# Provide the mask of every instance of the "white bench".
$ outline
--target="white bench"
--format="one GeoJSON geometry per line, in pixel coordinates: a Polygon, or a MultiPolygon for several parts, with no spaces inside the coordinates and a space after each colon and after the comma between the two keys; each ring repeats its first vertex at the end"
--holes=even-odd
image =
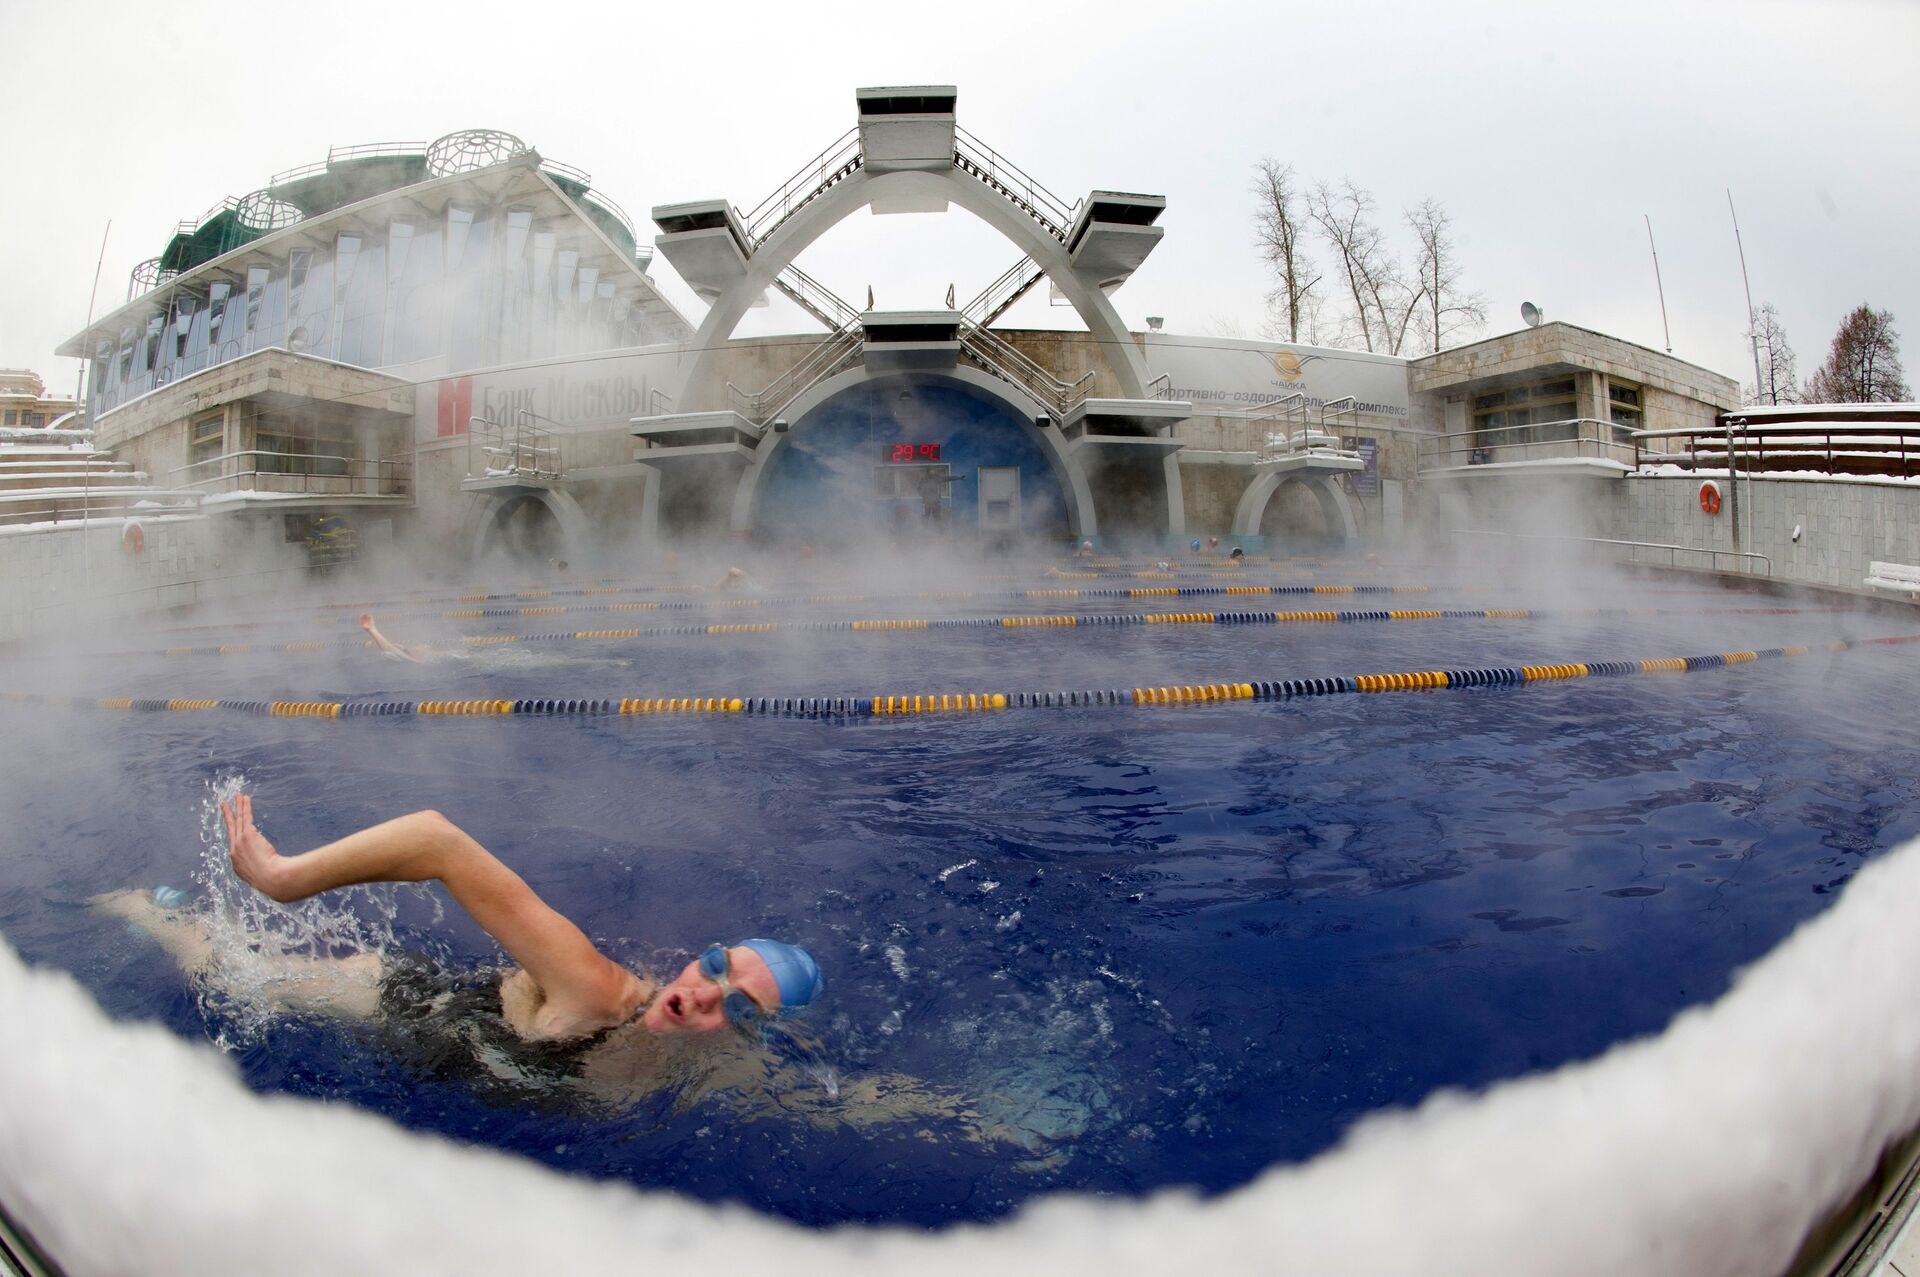
{"type": "Polygon", "coordinates": [[[1886,590],[1909,595],[1920,595],[1920,565],[1912,565],[1875,561],[1870,563],[1870,572],[1863,582],[1867,588],[1886,590]]]}

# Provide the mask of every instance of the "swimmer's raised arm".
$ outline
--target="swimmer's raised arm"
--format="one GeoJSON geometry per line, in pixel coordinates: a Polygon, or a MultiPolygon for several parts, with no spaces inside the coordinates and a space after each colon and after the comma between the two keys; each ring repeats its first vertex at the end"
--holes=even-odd
{"type": "Polygon", "coordinates": [[[399,658],[418,663],[418,658],[404,648],[387,639],[379,630],[371,613],[362,613],[359,619],[360,626],[369,636],[372,643],[382,652],[399,658]]]}
{"type": "Polygon", "coordinates": [[[539,1014],[543,1031],[562,1036],[626,1020],[651,991],[636,975],[606,958],[573,922],[547,905],[522,878],[437,811],[423,811],[392,819],[300,855],[282,856],[255,826],[250,796],[243,794],[222,803],[233,869],[242,880],[277,901],[292,902],[335,888],[378,882],[438,881],[534,980],[545,998],[539,1014]]]}

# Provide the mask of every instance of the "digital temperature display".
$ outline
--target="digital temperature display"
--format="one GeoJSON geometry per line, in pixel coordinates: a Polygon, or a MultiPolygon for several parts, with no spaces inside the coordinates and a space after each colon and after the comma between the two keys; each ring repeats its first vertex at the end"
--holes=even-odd
{"type": "Polygon", "coordinates": [[[893,464],[939,463],[942,459],[942,445],[938,443],[895,443],[883,445],[883,462],[893,464]]]}

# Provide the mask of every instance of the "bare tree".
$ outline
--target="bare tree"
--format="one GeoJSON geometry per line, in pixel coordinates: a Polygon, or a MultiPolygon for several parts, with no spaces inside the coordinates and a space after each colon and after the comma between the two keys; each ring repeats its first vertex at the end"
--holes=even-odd
{"type": "Polygon", "coordinates": [[[1486,302],[1481,294],[1463,292],[1449,214],[1437,200],[1427,197],[1406,214],[1406,222],[1415,235],[1418,285],[1420,292],[1420,325],[1431,353],[1437,353],[1453,337],[1478,331],[1486,322],[1486,302]]]}
{"type": "Polygon", "coordinates": [[[1904,380],[1893,317],[1887,310],[1875,311],[1863,304],[1844,318],[1826,360],[1809,379],[1805,388],[1805,400],[1816,403],[1906,402],[1912,394],[1904,380]]]}
{"type": "Polygon", "coordinates": [[[1269,302],[1281,312],[1286,342],[1299,342],[1304,321],[1311,329],[1312,305],[1320,277],[1305,249],[1306,216],[1293,168],[1265,157],[1255,165],[1254,195],[1258,201],[1256,232],[1261,251],[1277,279],[1269,302]]]}
{"type": "Polygon", "coordinates": [[[1337,189],[1325,182],[1317,183],[1305,198],[1308,216],[1336,256],[1353,311],[1349,317],[1367,350],[1399,354],[1425,291],[1405,278],[1373,219],[1374,203],[1372,195],[1348,180],[1337,189]]]}
{"type": "Polygon", "coordinates": [[[1796,375],[1796,358],[1774,305],[1768,301],[1755,311],[1753,336],[1758,354],[1760,385],[1743,388],[1745,402],[1763,405],[1791,404],[1800,402],[1801,394],[1796,375]]]}
{"type": "Polygon", "coordinates": [[[1375,332],[1367,307],[1367,280],[1382,249],[1379,231],[1370,221],[1372,197],[1347,180],[1338,191],[1323,180],[1307,192],[1306,205],[1309,218],[1334,253],[1344,288],[1353,308],[1347,319],[1357,327],[1357,335],[1369,352],[1375,349],[1375,332]]]}

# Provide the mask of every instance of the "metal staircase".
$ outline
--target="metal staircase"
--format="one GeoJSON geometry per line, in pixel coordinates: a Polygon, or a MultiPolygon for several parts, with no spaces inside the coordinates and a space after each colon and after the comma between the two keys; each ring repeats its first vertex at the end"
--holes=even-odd
{"type": "Polygon", "coordinates": [[[990,325],[1015,304],[1044,277],[1044,270],[1029,256],[1024,256],[963,307],[962,312],[969,320],[983,327],[990,325]]]}
{"type": "Polygon", "coordinates": [[[955,125],[955,167],[980,181],[1020,209],[1063,245],[1080,212],[1081,204],[1068,205],[1023,171],[965,130],[955,125]]]}

